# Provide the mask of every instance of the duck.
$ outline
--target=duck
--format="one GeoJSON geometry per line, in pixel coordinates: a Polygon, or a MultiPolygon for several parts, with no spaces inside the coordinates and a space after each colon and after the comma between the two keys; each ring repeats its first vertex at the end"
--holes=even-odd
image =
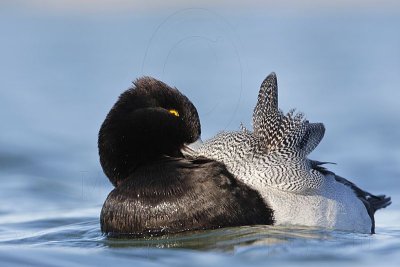
{"type": "Polygon", "coordinates": [[[114,187],[103,204],[100,215],[101,232],[110,237],[130,236],[134,237],[151,236],[189,231],[249,225],[271,225],[274,221],[273,213],[259,193],[230,173],[224,164],[215,160],[205,157],[188,158],[182,152],[201,137],[200,120],[196,108],[190,100],[178,90],[152,77],[142,77],[133,82],[133,86],[121,94],[101,125],[98,136],[98,146],[100,163],[104,172],[114,187]]]}
{"type": "Polygon", "coordinates": [[[261,84],[256,105],[254,109],[252,121],[253,127],[252,131],[242,126],[239,131],[221,132],[196,149],[186,150],[186,156],[194,158],[202,156],[224,163],[230,173],[260,193],[268,206],[274,211],[274,225],[293,226],[293,225],[331,229],[363,233],[375,233],[375,212],[390,205],[392,199],[383,195],[374,195],[361,189],[353,183],[329,170],[325,167],[328,162],[323,162],[309,159],[308,155],[316,148],[324,136],[325,128],[322,123],[312,123],[306,120],[303,113],[296,113],[294,109],[285,114],[278,108],[278,89],[276,73],[270,73],[261,84]]]}

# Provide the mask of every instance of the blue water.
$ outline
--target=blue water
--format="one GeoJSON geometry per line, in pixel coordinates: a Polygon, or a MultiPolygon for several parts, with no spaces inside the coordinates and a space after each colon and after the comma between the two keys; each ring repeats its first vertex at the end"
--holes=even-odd
{"type": "Polygon", "coordinates": [[[0,8],[0,265],[11,266],[137,265],[142,266],[210,266],[219,265],[242,266],[266,266],[274,263],[302,266],[319,265],[327,260],[334,266],[348,265],[389,266],[400,261],[400,143],[397,139],[400,135],[400,17],[395,13],[370,10],[249,10],[185,9],[132,12],[79,12],[25,8],[11,5],[0,8]],[[317,160],[337,162],[331,169],[373,193],[382,193],[392,196],[393,205],[376,213],[377,235],[367,235],[319,229],[269,227],[265,226],[232,228],[136,240],[114,240],[103,237],[99,229],[99,215],[102,203],[112,188],[98,163],[97,146],[97,132],[102,121],[119,94],[130,86],[132,80],[143,75],[152,75],[178,88],[188,96],[197,107],[202,121],[203,139],[213,136],[220,130],[237,130],[241,122],[250,129],[252,112],[261,81],[271,70],[278,74],[280,107],[287,112],[293,106],[306,113],[308,120],[324,122],[327,130],[324,140],[310,157],[317,160]]]}

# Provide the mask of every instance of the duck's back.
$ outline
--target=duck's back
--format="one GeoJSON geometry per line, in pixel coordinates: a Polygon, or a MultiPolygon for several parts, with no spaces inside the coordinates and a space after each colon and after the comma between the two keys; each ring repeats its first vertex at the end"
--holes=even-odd
{"type": "Polygon", "coordinates": [[[103,206],[100,218],[102,231],[110,235],[137,235],[170,233],[200,229],[213,229],[223,227],[246,225],[267,224],[273,224],[273,214],[256,191],[251,189],[243,183],[235,179],[227,170],[223,164],[207,159],[188,160],[180,158],[165,157],[142,166],[136,170],[123,182],[114,189],[109,195],[103,206]]]}

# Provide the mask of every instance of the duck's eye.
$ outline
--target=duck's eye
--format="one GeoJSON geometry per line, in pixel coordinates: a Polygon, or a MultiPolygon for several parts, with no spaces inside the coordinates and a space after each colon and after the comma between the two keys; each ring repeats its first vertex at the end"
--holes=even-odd
{"type": "Polygon", "coordinates": [[[177,117],[179,117],[179,112],[178,111],[174,109],[170,109],[169,111],[168,109],[169,113],[170,113],[177,117]]]}

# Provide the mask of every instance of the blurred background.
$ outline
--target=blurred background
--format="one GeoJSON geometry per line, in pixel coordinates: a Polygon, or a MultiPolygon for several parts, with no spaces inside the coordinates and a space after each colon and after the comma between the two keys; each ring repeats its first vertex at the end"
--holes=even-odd
{"type": "MultiPolygon", "coordinates": [[[[251,129],[251,118],[261,81],[273,70],[278,76],[280,107],[286,112],[292,107],[304,112],[310,121],[324,123],[326,128],[325,138],[310,157],[317,160],[336,162],[331,169],[373,193],[385,193],[393,196],[393,205],[378,214],[377,226],[399,226],[400,130],[400,2],[394,0],[374,1],[370,0],[326,1],[307,0],[297,1],[196,1],[61,0],[57,1],[43,0],[1,0],[0,5],[0,222],[7,231],[0,233],[0,238],[10,240],[21,231],[28,231],[20,223],[40,218],[87,217],[97,220],[102,204],[112,187],[102,172],[98,159],[97,138],[99,127],[120,93],[130,87],[133,80],[144,75],[153,76],[182,91],[196,106],[200,115],[204,140],[223,130],[237,130],[241,122],[251,129]]],[[[52,225],[47,219],[45,225],[52,225]]]]}

